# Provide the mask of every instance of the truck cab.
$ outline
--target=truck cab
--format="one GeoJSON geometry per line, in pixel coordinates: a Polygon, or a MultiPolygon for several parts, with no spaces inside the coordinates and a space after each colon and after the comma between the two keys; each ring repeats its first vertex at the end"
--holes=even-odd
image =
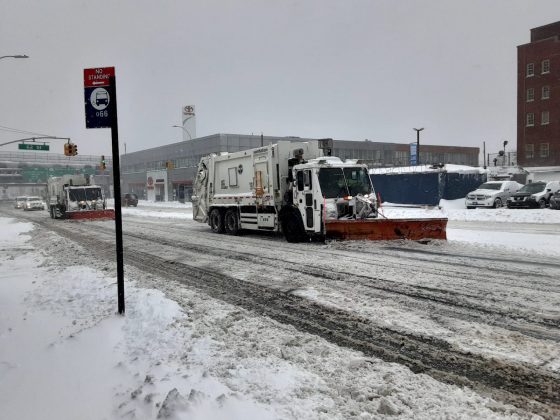
{"type": "MultiPolygon", "coordinates": [[[[286,237],[290,241],[296,241],[304,236],[324,235],[324,226],[327,220],[357,220],[377,217],[377,202],[367,167],[353,162],[344,162],[337,157],[325,156],[307,162],[293,166],[292,206],[299,211],[300,221],[284,222],[283,229],[288,232],[286,237]],[[303,225],[298,229],[299,222],[303,225]]],[[[294,214],[282,218],[290,217],[294,219],[294,214]]]]}

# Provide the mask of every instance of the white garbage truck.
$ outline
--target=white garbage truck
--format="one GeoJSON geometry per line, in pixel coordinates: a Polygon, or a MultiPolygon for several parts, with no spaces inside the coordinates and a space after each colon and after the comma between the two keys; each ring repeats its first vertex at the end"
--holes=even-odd
{"type": "Polygon", "coordinates": [[[56,219],[62,218],[69,219],[114,219],[114,210],[110,209],[106,209],[107,205],[100,186],[90,184],[89,177],[82,175],[64,175],[60,177],[50,177],[47,181],[47,202],[51,218],[56,219]]]}
{"type": "Polygon", "coordinates": [[[282,232],[288,242],[302,242],[315,238],[354,239],[415,239],[432,238],[445,239],[446,219],[408,219],[392,220],[378,217],[378,204],[367,166],[353,161],[344,161],[331,155],[333,139],[321,139],[316,141],[303,142],[283,141],[258,148],[231,153],[212,154],[202,158],[198,166],[192,199],[194,220],[209,224],[213,232],[237,235],[244,230],[282,232]]]}

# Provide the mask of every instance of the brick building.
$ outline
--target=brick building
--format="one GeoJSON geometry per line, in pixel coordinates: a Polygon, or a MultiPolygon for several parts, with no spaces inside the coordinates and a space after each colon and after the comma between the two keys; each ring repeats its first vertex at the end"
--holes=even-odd
{"type": "Polygon", "coordinates": [[[517,154],[518,164],[523,167],[553,167],[560,166],[560,21],[547,25],[531,29],[531,42],[517,47],[518,53],[517,136],[517,154]]]}

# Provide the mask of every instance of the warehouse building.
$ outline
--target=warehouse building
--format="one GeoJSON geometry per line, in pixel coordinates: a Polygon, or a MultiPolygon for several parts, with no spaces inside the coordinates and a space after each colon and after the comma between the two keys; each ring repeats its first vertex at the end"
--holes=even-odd
{"type": "MultiPolygon", "coordinates": [[[[283,141],[308,141],[316,139],[307,138],[228,134],[216,134],[131,153],[121,156],[121,173],[122,191],[137,194],[140,198],[156,201],[190,201],[197,166],[200,158],[211,153],[232,152],[254,148],[283,141]]],[[[334,140],[333,154],[344,159],[359,159],[372,168],[410,165],[410,145],[406,144],[364,141],[334,140]]],[[[436,163],[478,166],[479,156],[479,148],[471,147],[420,145],[420,162],[426,164],[436,163]]]]}

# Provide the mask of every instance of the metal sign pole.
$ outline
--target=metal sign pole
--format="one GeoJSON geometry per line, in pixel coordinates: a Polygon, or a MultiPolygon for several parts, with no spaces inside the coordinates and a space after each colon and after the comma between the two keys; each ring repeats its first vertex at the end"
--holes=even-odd
{"type": "Polygon", "coordinates": [[[112,109],[111,122],[111,130],[112,146],[114,198],[115,214],[116,251],[117,263],[118,314],[124,314],[125,310],[124,287],[123,245],[122,232],[121,190],[120,185],[120,170],[118,132],[117,104],[116,93],[116,85],[115,76],[111,76],[110,79],[109,93],[114,105],[112,109]]]}
{"type": "MultiPolygon", "coordinates": [[[[124,286],[123,250],[120,175],[117,107],[115,67],[106,67],[104,68],[96,68],[84,69],[84,96],[86,128],[110,128],[112,141],[113,173],[115,217],[116,250],[117,264],[117,283],[118,313],[123,315],[125,311],[124,286]]],[[[104,159],[102,163],[104,170],[104,159]]]]}

